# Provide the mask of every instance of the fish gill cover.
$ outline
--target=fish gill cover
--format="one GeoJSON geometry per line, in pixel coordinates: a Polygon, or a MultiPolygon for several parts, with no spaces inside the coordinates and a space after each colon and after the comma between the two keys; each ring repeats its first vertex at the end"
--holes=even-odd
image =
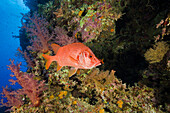
{"type": "MultiPolygon", "coordinates": [[[[11,63],[8,67],[17,79],[18,80],[10,80],[13,85],[17,82],[23,87],[15,91],[11,91],[7,88],[3,88],[3,97],[6,97],[8,101],[6,104],[2,101],[2,105],[11,107],[9,111],[19,113],[23,112],[58,113],[80,112],[87,113],[92,113],[96,112],[101,113],[128,112],[167,112],[170,110],[169,95],[169,78],[168,74],[170,65],[169,60],[170,53],[168,36],[170,31],[169,27],[170,23],[170,13],[166,4],[159,1],[149,0],[140,1],[130,0],[98,0],[94,2],[90,0],[86,1],[82,0],[61,0],[63,1],[56,0],[45,2],[41,1],[42,4],[37,4],[36,8],[32,6],[37,11],[32,11],[27,14],[23,15],[21,28],[19,38],[21,42],[21,49],[18,49],[25,59],[28,65],[28,68],[26,72],[19,71],[21,63],[15,64],[11,59],[11,63]],[[46,60],[43,58],[44,54],[53,56],[57,53],[58,49],[53,49],[52,45],[55,43],[63,47],[69,44],[75,43],[76,42],[82,43],[90,48],[94,53],[97,58],[101,59],[101,66],[86,70],[82,69],[78,70],[77,73],[70,77],[69,74],[73,69],[67,65],[61,68],[57,62],[52,62],[48,70],[45,67],[46,60]]],[[[74,59],[70,58],[72,61],[77,62],[80,58],[74,59]]],[[[86,58],[88,54],[83,54],[81,58],[86,58]]],[[[83,59],[85,62],[90,60],[83,59]]]]}

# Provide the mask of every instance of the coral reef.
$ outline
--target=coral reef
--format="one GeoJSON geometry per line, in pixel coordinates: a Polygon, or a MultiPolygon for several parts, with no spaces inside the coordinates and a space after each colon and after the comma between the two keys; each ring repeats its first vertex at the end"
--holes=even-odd
{"type": "Polygon", "coordinates": [[[57,112],[85,112],[83,113],[90,112],[122,112],[120,111],[132,112],[136,111],[143,112],[148,112],[146,111],[153,112],[161,112],[160,110],[155,108],[153,102],[152,104],[152,100],[154,100],[154,90],[145,86],[140,86],[136,85],[132,87],[128,87],[115,77],[115,71],[112,70],[111,72],[107,71],[99,71],[99,69],[95,69],[85,72],[81,69],[80,75],[75,77],[71,79],[68,78],[68,68],[66,68],[64,69],[58,73],[51,72],[50,75],[49,83],[51,83],[51,84],[47,91],[45,91],[41,99],[42,99],[41,104],[37,107],[31,107],[27,104],[18,108],[13,111],[16,112],[22,112],[24,109],[24,113],[29,111],[34,112],[52,112],[50,113],[57,112]],[[88,77],[86,76],[91,76],[87,79],[88,77]]]}
{"type": "Polygon", "coordinates": [[[17,80],[9,80],[14,85],[17,81],[21,86],[23,88],[17,90],[11,91],[7,88],[3,88],[3,97],[8,99],[7,103],[2,102],[3,106],[11,107],[10,111],[16,113],[28,112],[51,113],[75,113],[79,112],[86,113],[92,113],[97,112],[102,113],[127,112],[125,113],[134,112],[158,112],[160,113],[169,111],[169,75],[169,59],[170,57],[169,42],[168,38],[170,21],[168,11],[165,7],[157,6],[160,2],[159,0],[155,2],[152,0],[137,1],[139,0],[98,0],[94,1],[90,0],[87,1],[83,0],[55,0],[41,3],[34,8],[38,8],[37,12],[33,12],[23,15],[21,31],[20,36],[15,36],[16,38],[20,38],[22,45],[22,49],[18,49],[28,63],[28,68],[27,72],[20,71],[20,63],[15,65],[13,60],[8,67],[14,73],[11,77],[15,76],[17,80]],[[66,66],[57,72],[57,63],[53,61],[48,70],[45,69],[45,60],[42,56],[43,53],[52,56],[57,52],[52,50],[51,44],[55,43],[61,46],[76,42],[80,42],[91,48],[97,58],[101,58],[102,64],[100,67],[86,70],[82,69],[78,70],[76,74],[70,77],[69,76],[70,67],[66,66]],[[160,11],[155,7],[158,7],[162,10],[160,11]]]}

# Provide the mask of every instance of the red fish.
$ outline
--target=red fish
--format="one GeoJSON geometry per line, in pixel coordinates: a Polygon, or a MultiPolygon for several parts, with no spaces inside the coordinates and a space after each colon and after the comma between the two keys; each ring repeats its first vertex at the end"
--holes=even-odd
{"type": "Polygon", "coordinates": [[[47,70],[50,66],[50,65],[53,61],[57,61],[57,71],[58,71],[64,66],[70,66],[75,67],[69,73],[69,77],[73,75],[77,72],[77,69],[90,69],[97,66],[101,65],[100,61],[99,60],[94,54],[89,47],[85,46],[83,43],[74,43],[66,45],[62,47],[56,44],[52,44],[51,47],[52,47],[55,54],[57,55],[53,56],[50,56],[45,54],[41,55],[47,60],[45,67],[47,70]]]}

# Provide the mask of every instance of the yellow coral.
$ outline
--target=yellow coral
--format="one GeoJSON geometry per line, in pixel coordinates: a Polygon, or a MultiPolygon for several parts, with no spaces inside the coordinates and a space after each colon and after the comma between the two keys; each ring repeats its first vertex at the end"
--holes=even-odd
{"type": "Polygon", "coordinates": [[[100,109],[102,110],[99,110],[99,113],[104,113],[104,109],[100,109]]]}
{"type": "Polygon", "coordinates": [[[76,105],[77,103],[77,101],[73,101],[73,105],[76,105]]]}
{"type": "Polygon", "coordinates": [[[54,99],[54,95],[52,95],[48,98],[53,99],[54,99]]]}
{"type": "Polygon", "coordinates": [[[163,58],[165,54],[166,54],[169,49],[169,47],[167,43],[162,41],[163,42],[157,42],[156,45],[155,44],[153,50],[151,47],[144,55],[147,61],[149,61],[149,63],[155,63],[160,62],[163,58]]]}
{"type": "Polygon", "coordinates": [[[81,16],[83,12],[84,11],[79,11],[78,15],[81,16]]]}
{"type": "Polygon", "coordinates": [[[123,102],[122,100],[118,100],[117,103],[119,108],[122,108],[123,102]]]}
{"type": "Polygon", "coordinates": [[[67,95],[67,91],[60,91],[60,94],[57,96],[61,99],[62,99],[64,95],[65,97],[67,95]]]}
{"type": "Polygon", "coordinates": [[[114,32],[114,29],[109,30],[112,32],[114,32]]]}
{"type": "Polygon", "coordinates": [[[78,38],[77,34],[76,32],[75,36],[76,40],[78,38]]]}

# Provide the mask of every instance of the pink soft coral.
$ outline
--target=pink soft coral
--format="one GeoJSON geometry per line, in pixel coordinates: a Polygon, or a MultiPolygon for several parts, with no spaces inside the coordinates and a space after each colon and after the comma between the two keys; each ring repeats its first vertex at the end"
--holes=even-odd
{"type": "MultiPolygon", "coordinates": [[[[11,62],[12,63],[8,66],[10,71],[14,73],[15,74],[9,76],[15,77],[14,76],[18,79],[16,80],[11,79],[8,81],[12,82],[12,86],[13,85],[17,82],[22,86],[22,89],[16,91],[10,92],[8,92],[8,91],[4,89],[3,91],[3,95],[4,93],[6,98],[7,97],[8,101],[9,100],[7,104],[3,104],[5,105],[10,104],[7,106],[11,105],[9,106],[13,106],[15,105],[14,101],[11,101],[11,98],[16,101],[18,98],[18,101],[20,100],[19,97],[21,95],[27,95],[27,96],[30,100],[32,102],[33,106],[39,106],[40,102],[40,97],[39,97],[42,92],[43,91],[47,89],[43,86],[45,86],[44,81],[40,81],[39,83],[39,81],[34,79],[34,76],[36,75],[29,73],[31,74],[29,74],[25,72],[20,71],[20,67],[21,63],[20,63],[16,65],[14,64],[14,60],[10,60],[11,62]]],[[[22,103],[20,102],[21,104],[18,105],[22,105],[22,103]]]]}
{"type": "Polygon", "coordinates": [[[30,14],[25,15],[24,14],[22,19],[21,21],[23,26],[21,27],[24,28],[25,28],[29,35],[32,39],[31,40],[32,46],[29,46],[29,49],[35,51],[47,52],[49,49],[48,40],[49,42],[52,38],[54,36],[50,34],[48,28],[47,30],[47,26],[50,24],[42,17],[41,17],[36,13],[34,13],[32,17],[30,14]],[[27,23],[23,22],[26,21],[27,21],[27,23]]]}
{"type": "Polygon", "coordinates": [[[53,30],[52,26],[50,30],[46,27],[48,27],[51,25],[42,17],[41,17],[36,13],[35,12],[32,16],[28,14],[27,15],[23,15],[22,24],[23,25],[22,28],[25,28],[28,34],[28,37],[31,37],[30,42],[31,40],[32,45],[27,48],[28,49],[34,51],[40,51],[44,53],[48,51],[49,49],[49,41],[56,43],[63,46],[64,45],[65,45],[73,43],[78,42],[78,40],[72,37],[70,37],[68,36],[66,31],[65,30],[61,28],[56,26],[53,31],[52,28],[53,30]],[[26,22],[23,21],[25,20],[26,22]]]}
{"type": "Polygon", "coordinates": [[[3,98],[7,98],[7,100],[8,100],[5,104],[2,98],[1,102],[3,106],[5,106],[9,107],[14,106],[18,108],[22,105],[23,105],[24,101],[23,103],[22,98],[21,96],[22,92],[21,90],[13,91],[8,91],[8,90],[7,86],[6,88],[3,88],[3,93],[2,91],[3,98]]]}

